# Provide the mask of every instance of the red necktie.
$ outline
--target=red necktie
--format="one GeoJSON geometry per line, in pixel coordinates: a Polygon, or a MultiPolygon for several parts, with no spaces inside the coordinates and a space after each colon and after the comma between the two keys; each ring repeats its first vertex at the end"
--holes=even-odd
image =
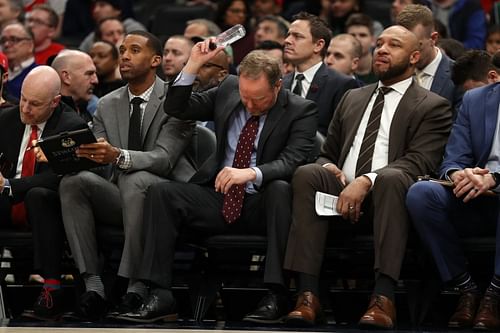
{"type": "MultiPolygon", "coordinates": [[[[31,148],[33,140],[38,140],[38,127],[35,125],[31,125],[31,132],[27,147],[25,151],[22,164],[21,177],[28,177],[34,175],[35,159],[34,149],[28,149],[29,146],[31,148]]],[[[13,225],[26,225],[27,221],[25,207],[23,201],[12,206],[11,214],[12,220],[13,225]]]]}
{"type": "MultiPolygon", "coordinates": [[[[233,162],[233,167],[241,169],[249,167],[254,143],[258,131],[259,121],[259,116],[252,116],[247,121],[240,134],[233,162]]],[[[246,184],[242,184],[240,185],[233,185],[225,195],[223,204],[222,213],[226,222],[230,224],[240,217],[245,193],[245,188],[246,184]]]]}

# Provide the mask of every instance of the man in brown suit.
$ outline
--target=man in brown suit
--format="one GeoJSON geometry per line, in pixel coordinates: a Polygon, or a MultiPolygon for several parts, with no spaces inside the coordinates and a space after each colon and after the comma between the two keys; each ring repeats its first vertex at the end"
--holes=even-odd
{"type": "Polygon", "coordinates": [[[336,208],[344,220],[361,224],[373,221],[376,284],[368,310],[361,319],[360,325],[381,328],[393,328],[395,321],[394,292],[405,251],[409,222],[405,204],[406,191],[418,176],[429,173],[437,167],[440,162],[451,124],[451,109],[448,101],[420,87],[412,78],[415,66],[419,59],[418,43],[414,34],[399,25],[386,28],[378,39],[374,53],[373,69],[380,79],[378,83],[348,91],[341,100],[329,127],[328,134],[317,163],[298,168],[293,179],[293,220],[289,236],[284,266],[288,270],[298,272],[298,284],[299,298],[295,309],[285,319],[287,323],[313,324],[322,316],[318,297],[318,277],[320,272],[330,219],[315,213],[315,193],[319,191],[339,196],[336,208]]]}

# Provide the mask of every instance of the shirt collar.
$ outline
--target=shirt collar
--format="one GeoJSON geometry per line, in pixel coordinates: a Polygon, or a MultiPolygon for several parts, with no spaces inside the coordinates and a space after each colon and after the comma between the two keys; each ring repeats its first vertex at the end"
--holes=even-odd
{"type": "MultiPolygon", "coordinates": [[[[411,77],[410,77],[406,79],[393,84],[394,85],[387,86],[390,87],[395,91],[399,93],[400,95],[404,95],[407,89],[408,89],[412,82],[413,78],[411,77]]],[[[380,80],[378,83],[378,87],[384,86],[381,82],[380,80]]]]}
{"type": "MultiPolygon", "coordinates": [[[[320,61],[320,62],[315,65],[312,66],[302,73],[304,75],[305,79],[308,83],[311,83],[316,73],[319,69],[323,62],[320,61]]],[[[296,72],[295,75],[294,79],[300,73],[296,72]]]]}
{"type": "Polygon", "coordinates": [[[440,63],[442,59],[442,53],[439,48],[435,47],[437,53],[434,59],[424,68],[421,71],[425,73],[426,75],[434,77],[436,73],[440,63]]]}
{"type": "Polygon", "coordinates": [[[11,70],[9,68],[9,80],[18,75],[23,70],[29,66],[34,63],[35,60],[34,57],[31,57],[26,60],[20,63],[20,65],[16,66],[11,70]]]}
{"type": "Polygon", "coordinates": [[[137,95],[137,96],[133,94],[132,93],[129,88],[127,89],[129,97],[129,101],[131,101],[134,97],[138,97],[142,98],[146,104],[149,100],[154,87],[155,83],[154,83],[140,95],[137,95]]]}

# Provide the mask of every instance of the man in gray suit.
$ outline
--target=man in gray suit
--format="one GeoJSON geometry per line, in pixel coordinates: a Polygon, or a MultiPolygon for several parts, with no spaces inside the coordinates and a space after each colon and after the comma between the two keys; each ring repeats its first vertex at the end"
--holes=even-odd
{"type": "MultiPolygon", "coordinates": [[[[101,99],[95,116],[93,131],[99,142],[93,144],[81,145],[77,151],[78,156],[85,157],[100,163],[113,165],[112,175],[109,180],[87,170],[63,178],[59,189],[65,194],[61,200],[63,219],[69,244],[86,286],[86,292],[80,297],[77,309],[77,316],[89,320],[96,320],[104,314],[106,297],[100,274],[96,236],[96,222],[124,227],[125,242],[118,275],[128,278],[140,262],[143,250],[142,237],[142,222],[143,202],[147,189],[151,184],[170,179],[186,181],[194,174],[194,169],[183,154],[190,141],[195,123],[178,120],[166,115],[162,110],[166,87],[165,82],[156,76],[156,70],[161,65],[162,51],[160,40],[148,32],[135,31],[127,35],[119,48],[120,56],[120,72],[127,85],[112,92],[101,99]]],[[[127,293],[115,312],[128,311],[141,302],[146,289],[142,283],[130,279],[127,293]]]]}
{"type": "Polygon", "coordinates": [[[318,160],[297,170],[292,180],[293,194],[293,218],[288,241],[284,267],[298,273],[298,284],[299,298],[295,309],[286,318],[287,322],[313,325],[320,318],[321,310],[318,298],[318,279],[331,218],[317,215],[315,211],[315,192],[324,192],[338,196],[336,209],[345,220],[334,221],[340,225],[350,220],[355,229],[370,227],[369,221],[373,221],[375,287],[368,310],[360,321],[361,325],[380,328],[393,328],[395,321],[394,292],[405,250],[409,223],[405,205],[406,191],[419,175],[427,174],[436,168],[440,161],[451,125],[451,110],[448,102],[441,97],[422,88],[412,80],[415,64],[419,61],[418,43],[415,35],[402,26],[394,26],[386,29],[378,38],[374,52],[373,69],[380,82],[348,91],[340,102],[330,126],[318,160]]]}
{"type": "Polygon", "coordinates": [[[417,37],[419,41],[420,60],[416,63],[416,80],[422,87],[435,93],[449,100],[455,110],[461,102],[463,92],[458,86],[457,88],[451,78],[454,62],[436,46],[438,34],[435,30],[433,13],[429,8],[423,5],[415,5],[411,4],[404,8],[397,17],[397,24],[401,25],[414,33],[417,37]]]}

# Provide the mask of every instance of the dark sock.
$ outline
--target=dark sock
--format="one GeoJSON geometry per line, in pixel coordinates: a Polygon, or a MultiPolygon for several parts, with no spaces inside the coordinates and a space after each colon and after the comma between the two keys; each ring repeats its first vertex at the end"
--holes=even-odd
{"type": "Polygon", "coordinates": [[[375,283],[374,294],[386,296],[387,297],[393,302],[395,301],[395,296],[394,292],[396,284],[396,281],[387,275],[380,273],[377,278],[375,283]]]}
{"type": "Polygon", "coordinates": [[[500,276],[494,275],[489,286],[488,287],[485,293],[485,295],[491,296],[496,298],[500,298],[500,276]]]}
{"type": "Polygon", "coordinates": [[[301,293],[308,291],[312,292],[314,295],[318,296],[319,294],[319,280],[317,276],[312,275],[304,273],[299,273],[298,280],[298,292],[301,293]]]}
{"type": "Polygon", "coordinates": [[[479,289],[475,282],[473,280],[469,272],[465,272],[461,274],[452,279],[450,283],[455,287],[458,288],[460,293],[469,293],[467,292],[475,293],[479,293],[479,289]]]}
{"type": "Polygon", "coordinates": [[[278,284],[274,284],[274,283],[272,284],[267,284],[268,289],[273,293],[281,296],[285,296],[288,294],[288,290],[284,285],[278,284]]]}

